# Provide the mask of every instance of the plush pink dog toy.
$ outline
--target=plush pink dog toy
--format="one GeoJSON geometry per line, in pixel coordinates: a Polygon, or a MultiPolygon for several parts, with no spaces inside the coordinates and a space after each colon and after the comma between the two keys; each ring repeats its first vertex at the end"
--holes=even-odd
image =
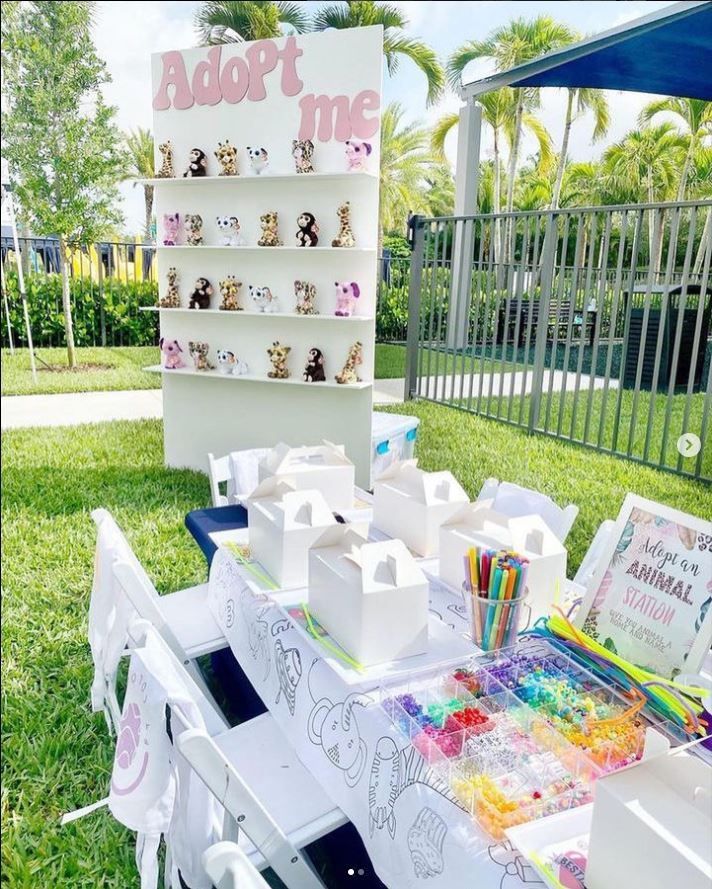
{"type": "Polygon", "coordinates": [[[355,282],[335,282],[336,292],[336,304],[335,315],[346,317],[351,316],[353,312],[355,300],[360,297],[360,290],[359,285],[355,282]]]}
{"type": "Polygon", "coordinates": [[[348,140],[345,142],[346,147],[347,167],[349,171],[360,171],[365,169],[366,162],[372,151],[371,143],[348,140]]]}
{"type": "Polygon", "coordinates": [[[180,217],[179,213],[163,214],[163,246],[174,246],[177,244],[180,227],[180,217]]]}
{"type": "Polygon", "coordinates": [[[176,369],[184,367],[185,365],[181,357],[182,349],[177,340],[167,340],[161,337],[159,345],[164,357],[164,367],[167,369],[176,369]]]}

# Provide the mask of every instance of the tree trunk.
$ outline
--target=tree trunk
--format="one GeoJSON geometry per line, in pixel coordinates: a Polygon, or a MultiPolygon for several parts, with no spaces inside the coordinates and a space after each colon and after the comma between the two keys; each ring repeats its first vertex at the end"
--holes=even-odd
{"type": "Polygon", "coordinates": [[[568,89],[568,95],[567,106],[564,129],[555,182],[552,196],[551,209],[558,209],[559,205],[562,185],[566,164],[571,126],[572,126],[574,90],[568,89]]]}
{"type": "Polygon", "coordinates": [[[685,198],[686,187],[690,169],[692,162],[696,145],[695,134],[691,132],[690,137],[690,142],[681,173],[677,194],[677,201],[683,201],[685,198]]]}
{"type": "MultiPolygon", "coordinates": [[[[501,212],[501,178],[499,140],[498,130],[495,126],[494,131],[494,170],[493,193],[493,211],[495,216],[501,212]]],[[[494,253],[494,260],[497,264],[500,254],[500,234],[501,220],[495,218],[494,225],[494,229],[492,233],[494,253]]]]}
{"type": "Polygon", "coordinates": [[[712,238],[712,214],[712,210],[708,210],[706,218],[698,248],[693,268],[693,275],[700,275],[702,270],[706,249],[706,245],[709,238],[712,238]]]}
{"type": "Polygon", "coordinates": [[[65,239],[60,236],[59,243],[59,255],[60,269],[62,284],[62,300],[68,357],[68,364],[71,369],[76,369],[77,365],[74,338],[72,313],[70,289],[69,274],[66,255],[67,249],[67,245],[65,239]]]}
{"type": "Polygon", "coordinates": [[[154,190],[154,186],[144,185],[145,217],[145,238],[146,242],[150,242],[152,239],[152,230],[151,232],[153,210],[154,190]]]}
{"type": "MultiPolygon", "coordinates": [[[[515,122],[514,135],[508,164],[507,177],[508,175],[506,210],[509,214],[513,208],[517,164],[521,141],[522,123],[524,107],[524,100],[523,93],[519,89],[515,114],[515,122]]],[[[503,260],[505,264],[511,261],[514,252],[512,242],[516,236],[511,218],[505,224],[505,246],[503,260]]]]}

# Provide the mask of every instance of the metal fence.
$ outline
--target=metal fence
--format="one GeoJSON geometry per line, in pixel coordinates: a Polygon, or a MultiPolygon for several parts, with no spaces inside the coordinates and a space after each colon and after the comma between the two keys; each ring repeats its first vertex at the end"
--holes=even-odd
{"type": "MultiPolygon", "coordinates": [[[[140,307],[156,305],[158,288],[155,275],[155,246],[121,242],[107,242],[72,251],[68,265],[76,346],[138,346],[156,344],[158,335],[158,320],[155,313],[142,312],[140,307]]],[[[29,309],[35,347],[42,348],[65,345],[58,243],[56,239],[20,239],[20,253],[24,267],[29,309]]],[[[379,260],[376,324],[378,342],[405,343],[407,335],[410,258],[385,255],[379,260]]],[[[1,243],[3,295],[2,306],[2,346],[27,346],[22,308],[17,285],[16,262],[11,240],[3,238],[1,243]]]]}
{"type": "MultiPolygon", "coordinates": [[[[75,340],[76,346],[135,346],[157,344],[158,323],[155,313],[141,312],[140,306],[156,305],[155,247],[127,242],[104,242],[69,251],[68,267],[75,340]]],[[[59,273],[59,245],[56,238],[19,238],[20,255],[24,273],[34,343],[36,347],[64,346],[66,342],[62,309],[61,277],[59,273]]],[[[3,237],[0,246],[2,265],[2,346],[26,347],[26,334],[17,281],[16,260],[11,240],[3,237]]]]}
{"type": "Polygon", "coordinates": [[[551,436],[699,478],[712,479],[712,449],[707,438],[712,402],[710,319],[711,309],[712,201],[574,209],[417,220],[410,283],[406,395],[443,403],[551,436]],[[694,439],[682,438],[692,432],[703,444],[696,454],[694,439]]]}

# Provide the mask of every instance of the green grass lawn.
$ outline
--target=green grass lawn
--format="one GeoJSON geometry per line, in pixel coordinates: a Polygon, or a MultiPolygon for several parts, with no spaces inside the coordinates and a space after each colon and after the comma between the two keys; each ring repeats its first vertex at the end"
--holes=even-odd
{"type": "Polygon", "coordinates": [[[67,354],[65,348],[43,348],[35,350],[40,360],[36,362],[39,383],[35,386],[32,380],[28,350],[17,350],[13,356],[7,349],[2,349],[2,395],[52,394],[73,392],[147,389],[160,388],[161,380],[159,375],[145,373],[142,368],[159,362],[159,351],[157,347],[77,348],[77,358],[80,368],[75,372],[70,372],[67,367],[67,354]]]}
{"type": "MultiPolygon", "coordinates": [[[[204,581],[204,559],[182,524],[186,512],[209,501],[208,479],[196,473],[163,468],[161,422],[144,420],[59,429],[11,431],[2,435],[3,601],[2,667],[3,735],[3,879],[11,888],[66,887],[81,889],[137,887],[131,836],[104,810],[61,828],[60,814],[106,796],[114,748],[101,714],[90,714],[89,693],[92,673],[86,630],[95,536],[89,512],[100,505],[113,512],[161,592],[204,581]]],[[[573,500],[582,508],[569,539],[572,574],[600,520],[614,516],[628,490],[701,515],[712,515],[712,490],[704,485],[542,437],[530,437],[511,427],[427,403],[411,403],[392,410],[417,415],[422,422],[416,451],[424,469],[451,468],[473,497],[486,477],[495,476],[542,490],[563,505],[573,500]]]]}

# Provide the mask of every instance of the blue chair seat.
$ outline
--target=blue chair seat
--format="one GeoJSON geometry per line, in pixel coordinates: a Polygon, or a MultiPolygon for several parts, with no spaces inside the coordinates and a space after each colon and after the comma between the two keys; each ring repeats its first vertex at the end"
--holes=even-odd
{"type": "Polygon", "coordinates": [[[222,507],[215,507],[194,510],[188,513],[185,518],[185,524],[188,531],[193,536],[205,557],[209,568],[214,555],[217,550],[217,546],[210,537],[211,533],[243,528],[247,527],[247,510],[243,507],[236,504],[222,507]]]}

